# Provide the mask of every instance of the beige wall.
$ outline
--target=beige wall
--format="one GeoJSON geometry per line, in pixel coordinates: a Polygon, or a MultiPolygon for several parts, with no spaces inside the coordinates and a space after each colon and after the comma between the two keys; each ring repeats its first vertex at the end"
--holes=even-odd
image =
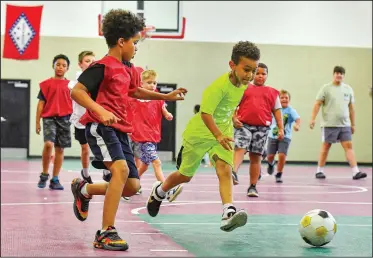
{"type": "MultiPolygon", "coordinates": [[[[290,91],[292,95],[292,104],[302,118],[301,132],[294,133],[288,159],[292,161],[313,161],[317,159],[321,136],[319,127],[312,131],[307,127],[316,94],[320,87],[331,80],[333,67],[338,64],[342,65],[346,68],[347,72],[345,81],[354,88],[356,100],[356,134],[353,139],[358,162],[372,162],[372,100],[368,93],[368,89],[372,81],[372,49],[311,47],[268,45],[260,45],[262,56],[261,61],[267,64],[269,68],[269,75],[268,84],[278,89],[284,88],[290,91]]],[[[177,150],[181,143],[181,135],[186,124],[193,114],[193,106],[200,102],[203,89],[220,75],[229,69],[228,64],[233,44],[225,43],[205,43],[149,40],[141,44],[135,60],[135,64],[157,70],[160,82],[169,83],[177,83],[179,87],[186,87],[189,91],[186,100],[177,104],[177,150]]],[[[30,151],[30,155],[41,155],[43,144],[42,136],[35,135],[35,115],[39,82],[53,75],[51,64],[53,58],[56,54],[63,53],[69,56],[72,63],[67,78],[74,79],[77,69],[77,56],[80,51],[88,49],[94,51],[98,58],[103,56],[107,50],[104,39],[61,38],[55,37],[42,37],[40,44],[40,59],[35,61],[20,61],[1,59],[1,78],[8,79],[31,79],[31,101],[30,151]]],[[[329,161],[345,161],[344,153],[339,146],[334,146],[331,151],[329,161]]],[[[79,145],[73,140],[73,147],[66,150],[66,156],[79,156],[79,145]]]]}

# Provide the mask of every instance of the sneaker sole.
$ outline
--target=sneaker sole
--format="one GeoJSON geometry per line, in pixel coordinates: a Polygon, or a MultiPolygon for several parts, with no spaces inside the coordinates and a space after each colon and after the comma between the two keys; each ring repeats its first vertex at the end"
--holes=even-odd
{"type": "Polygon", "coordinates": [[[159,181],[155,181],[157,182],[153,183],[151,192],[148,198],[145,206],[146,206],[148,214],[153,217],[154,217],[157,215],[153,216],[149,213],[148,207],[148,204],[152,202],[150,202],[152,195],[153,195],[155,190],[157,186],[161,184],[161,182],[159,181]]]}
{"type": "Polygon", "coordinates": [[[231,223],[220,227],[220,229],[226,232],[230,232],[239,227],[240,227],[244,226],[247,222],[247,220],[248,216],[246,212],[242,210],[239,210],[232,218],[231,223]]]}
{"type": "Polygon", "coordinates": [[[85,218],[83,218],[80,214],[78,209],[77,208],[76,201],[78,198],[76,194],[76,190],[75,183],[77,180],[81,180],[79,179],[74,179],[71,184],[71,190],[74,197],[73,207],[74,213],[77,219],[81,221],[85,221],[86,220],[88,216],[85,218]]]}
{"type": "Polygon", "coordinates": [[[363,174],[361,177],[357,178],[353,178],[353,180],[357,180],[362,179],[367,177],[367,174],[363,174]]]}
{"type": "Polygon", "coordinates": [[[169,202],[173,202],[182,191],[183,190],[183,186],[181,185],[180,185],[174,194],[172,198],[168,199],[169,202]]]}
{"type": "Polygon", "coordinates": [[[250,197],[259,197],[259,194],[255,193],[248,193],[247,196],[250,197]]]}
{"type": "Polygon", "coordinates": [[[129,247],[127,243],[126,245],[119,247],[114,247],[99,243],[100,242],[94,242],[93,244],[94,248],[101,249],[101,250],[118,251],[124,251],[128,250],[129,247]]]}

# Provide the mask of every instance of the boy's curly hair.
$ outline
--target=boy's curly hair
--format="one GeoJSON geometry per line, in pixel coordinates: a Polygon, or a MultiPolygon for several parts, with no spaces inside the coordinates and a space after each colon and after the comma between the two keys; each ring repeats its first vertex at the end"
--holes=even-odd
{"type": "Polygon", "coordinates": [[[248,41],[240,41],[233,47],[231,59],[235,64],[239,63],[241,57],[244,57],[257,61],[260,59],[260,51],[258,47],[253,43],[248,41]]]}
{"type": "Polygon", "coordinates": [[[126,41],[133,37],[139,32],[143,30],[145,26],[145,19],[129,11],[121,9],[111,9],[104,17],[102,27],[102,31],[107,44],[110,49],[116,45],[119,38],[124,38],[126,41]]]}
{"type": "Polygon", "coordinates": [[[58,54],[60,55],[56,55],[53,59],[52,63],[52,67],[54,67],[55,62],[59,59],[62,59],[66,61],[67,62],[67,66],[68,68],[70,64],[70,60],[69,59],[66,55],[62,54],[58,54]]]}

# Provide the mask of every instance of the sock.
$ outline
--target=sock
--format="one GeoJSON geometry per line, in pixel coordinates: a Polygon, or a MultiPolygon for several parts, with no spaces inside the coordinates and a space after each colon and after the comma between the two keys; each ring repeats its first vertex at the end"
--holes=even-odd
{"type": "Polygon", "coordinates": [[[230,207],[234,207],[232,203],[227,203],[223,205],[223,208],[224,212],[230,207]]]}
{"type": "Polygon", "coordinates": [[[225,214],[228,218],[229,217],[235,213],[236,212],[236,208],[234,207],[232,203],[227,203],[223,205],[223,218],[225,214]],[[233,207],[234,213],[229,216],[229,212],[230,213],[232,212],[232,207],[233,207]],[[231,209],[228,210],[228,208],[231,208],[231,209]]]}
{"type": "Polygon", "coordinates": [[[58,176],[53,176],[52,181],[56,182],[57,180],[58,182],[58,176]]]}
{"type": "Polygon", "coordinates": [[[165,198],[166,194],[166,192],[162,190],[162,189],[161,185],[157,187],[156,190],[157,195],[162,198],[165,198]]]}
{"type": "Polygon", "coordinates": [[[49,174],[44,172],[40,173],[45,176],[48,176],[49,174]]]}
{"type": "Polygon", "coordinates": [[[104,169],[103,172],[103,173],[105,176],[111,173],[109,170],[104,169]]]}
{"type": "Polygon", "coordinates": [[[84,177],[87,177],[85,178],[89,177],[89,170],[90,169],[86,168],[81,169],[83,170],[83,173],[84,177]]]}
{"type": "Polygon", "coordinates": [[[359,172],[360,172],[358,166],[355,166],[351,168],[354,176],[355,175],[359,172]]]}
{"type": "Polygon", "coordinates": [[[275,160],[274,160],[271,162],[268,161],[268,163],[270,166],[274,166],[275,164],[275,160]]]}
{"type": "Polygon", "coordinates": [[[90,198],[90,196],[87,191],[87,187],[88,183],[87,183],[81,188],[81,192],[83,195],[84,196],[87,198],[90,198]]]}
{"type": "Polygon", "coordinates": [[[322,172],[323,174],[324,170],[324,167],[317,167],[317,173],[320,172],[322,172]]]}

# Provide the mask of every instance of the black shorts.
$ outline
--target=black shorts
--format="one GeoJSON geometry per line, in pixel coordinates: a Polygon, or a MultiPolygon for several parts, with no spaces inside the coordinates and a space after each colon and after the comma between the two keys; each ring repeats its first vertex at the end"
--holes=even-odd
{"type": "Polygon", "coordinates": [[[90,123],[86,125],[86,138],[92,152],[94,156],[94,160],[92,162],[92,166],[98,169],[107,169],[105,165],[104,166],[104,161],[112,162],[118,160],[126,160],[129,170],[129,174],[128,178],[135,178],[139,179],[138,171],[134,159],[134,155],[131,148],[129,141],[128,135],[111,127],[105,126],[102,124],[94,123],[90,123]]]}
{"type": "Polygon", "coordinates": [[[83,145],[88,143],[86,137],[85,133],[85,129],[82,129],[74,127],[75,129],[74,133],[75,139],[76,140],[81,144],[79,145],[83,145]]]}

